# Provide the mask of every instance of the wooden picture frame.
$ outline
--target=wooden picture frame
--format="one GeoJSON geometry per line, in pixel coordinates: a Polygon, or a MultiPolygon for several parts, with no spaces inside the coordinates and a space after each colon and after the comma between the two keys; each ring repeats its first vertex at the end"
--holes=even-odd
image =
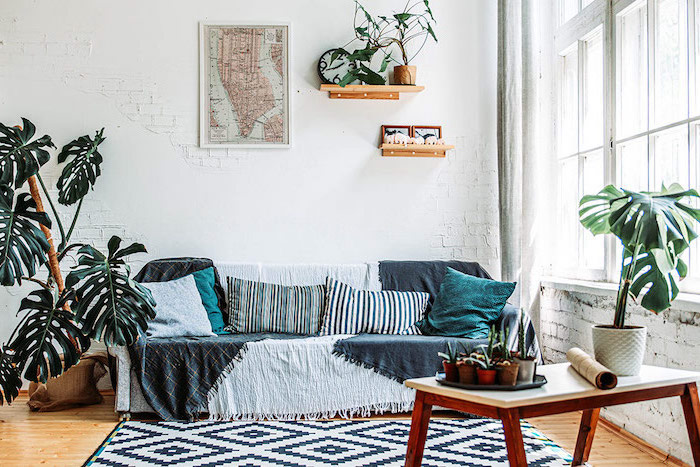
{"type": "Polygon", "coordinates": [[[285,22],[267,23],[263,22],[208,21],[200,23],[199,40],[200,44],[199,85],[200,114],[199,119],[199,143],[201,148],[250,148],[267,149],[290,148],[292,139],[291,92],[291,75],[290,54],[292,45],[291,23],[285,22]],[[259,79],[261,85],[270,87],[258,89],[245,83],[246,79],[256,80],[256,76],[235,76],[242,69],[248,70],[252,67],[237,66],[237,62],[247,59],[246,52],[250,50],[256,50],[257,56],[250,52],[251,63],[260,63],[259,73],[267,80],[259,79]],[[219,51],[230,52],[222,59],[219,51]],[[237,42],[243,52],[236,52],[237,42]],[[272,107],[260,103],[275,103],[272,107]]]}
{"type": "Polygon", "coordinates": [[[394,134],[398,132],[404,134],[410,138],[413,136],[412,127],[409,125],[381,125],[381,143],[387,142],[386,141],[387,132],[394,134]]]}
{"type": "Polygon", "coordinates": [[[442,130],[441,126],[414,125],[411,129],[411,136],[415,137],[419,136],[425,138],[432,135],[437,137],[437,139],[442,139],[442,130]]]}

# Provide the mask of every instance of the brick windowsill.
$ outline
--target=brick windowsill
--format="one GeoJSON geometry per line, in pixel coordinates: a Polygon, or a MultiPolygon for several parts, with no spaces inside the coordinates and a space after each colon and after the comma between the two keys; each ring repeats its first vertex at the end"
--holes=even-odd
{"type": "MultiPolygon", "coordinates": [[[[543,277],[540,282],[541,286],[558,290],[567,291],[577,293],[585,293],[602,296],[616,296],[618,289],[617,283],[588,281],[555,277],[543,277]]],[[[700,294],[696,294],[681,292],[673,302],[672,307],[685,311],[700,312],[700,294]]]]}

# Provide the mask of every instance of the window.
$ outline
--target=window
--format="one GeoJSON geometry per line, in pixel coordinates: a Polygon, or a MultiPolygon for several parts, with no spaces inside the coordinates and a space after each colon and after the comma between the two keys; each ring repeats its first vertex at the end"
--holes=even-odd
{"type": "MultiPolygon", "coordinates": [[[[635,190],[659,190],[662,184],[680,183],[685,187],[697,187],[700,144],[700,64],[700,0],[558,0],[560,25],[555,36],[557,59],[557,140],[556,144],[558,200],[557,219],[560,241],[557,251],[562,253],[554,262],[556,273],[584,279],[617,280],[619,272],[619,248],[616,239],[591,236],[578,222],[578,200],[585,194],[593,194],[609,183],[635,190]]],[[[700,245],[694,245],[688,255],[691,279],[684,283],[685,288],[700,292],[700,245]]]]}

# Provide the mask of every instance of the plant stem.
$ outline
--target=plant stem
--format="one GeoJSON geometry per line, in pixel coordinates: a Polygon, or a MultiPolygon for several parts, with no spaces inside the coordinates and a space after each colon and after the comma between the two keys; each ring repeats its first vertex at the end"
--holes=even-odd
{"type": "Polygon", "coordinates": [[[71,224],[67,233],[65,237],[59,246],[59,255],[63,250],[70,240],[78,219],[81,208],[83,203],[84,197],[80,199],[72,220],[71,224]]]}
{"type": "Polygon", "coordinates": [[[58,224],[59,230],[61,235],[62,243],[66,242],[65,241],[65,233],[63,225],[53,202],[44,183],[42,178],[37,171],[36,177],[45,195],[50,206],[57,224],[58,224]]]}

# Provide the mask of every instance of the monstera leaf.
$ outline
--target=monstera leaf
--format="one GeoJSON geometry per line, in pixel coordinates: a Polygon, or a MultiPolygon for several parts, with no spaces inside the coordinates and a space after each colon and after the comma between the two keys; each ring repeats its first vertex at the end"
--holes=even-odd
{"type": "Polygon", "coordinates": [[[8,286],[20,283],[24,270],[28,276],[32,277],[40,266],[46,262],[46,253],[49,249],[48,241],[42,232],[35,224],[38,223],[50,228],[51,224],[50,220],[46,213],[37,212],[35,203],[29,194],[25,193],[18,195],[13,209],[14,192],[8,185],[0,186],[0,284],[8,286]]]}
{"type": "Polygon", "coordinates": [[[58,156],[58,162],[62,163],[72,156],[65,166],[57,183],[59,193],[58,202],[64,205],[71,205],[83,198],[94,185],[97,177],[101,174],[100,165],[103,160],[101,155],[98,151],[98,146],[106,139],[103,137],[104,127],[91,139],[87,134],[72,141],[64,146],[58,156]]]}
{"type": "Polygon", "coordinates": [[[19,371],[14,363],[13,356],[9,354],[9,350],[5,347],[0,347],[0,406],[3,406],[3,397],[9,405],[18,395],[22,384],[19,371]]]}
{"type": "Polygon", "coordinates": [[[27,312],[26,316],[16,331],[16,336],[9,346],[15,351],[15,361],[21,367],[25,368],[24,377],[31,381],[47,382],[48,377],[57,376],[78,362],[82,353],[90,347],[90,341],[81,331],[73,321],[74,314],[65,307],[67,302],[72,296],[74,292],[67,288],[56,301],[51,290],[47,289],[41,289],[31,293],[21,301],[19,312],[27,312]]]}
{"type": "Polygon", "coordinates": [[[108,257],[90,246],[83,246],[78,252],[78,265],[66,278],[66,288],[77,287],[76,296],[71,305],[76,314],[76,318],[84,333],[97,340],[102,340],[108,345],[130,345],[137,339],[140,329],[145,331],[147,327],[147,320],[155,317],[155,303],[149,290],[130,278],[130,269],[122,258],[134,253],[147,252],[142,244],[135,243],[120,250],[121,239],[113,235],[108,244],[108,257]]]}
{"type": "Polygon", "coordinates": [[[0,184],[12,186],[16,189],[21,187],[29,178],[37,173],[42,165],[50,159],[49,153],[43,148],[55,148],[49,136],[45,135],[33,141],[32,140],[36,130],[34,125],[27,118],[22,118],[22,128],[10,127],[0,123],[0,184]]]}
{"type": "Polygon", "coordinates": [[[700,211],[682,202],[686,197],[700,197],[695,190],[685,190],[677,183],[658,192],[635,192],[607,185],[598,195],[585,196],[581,199],[579,213],[581,224],[595,234],[613,233],[620,239],[623,249],[622,282],[626,291],[636,299],[642,295],[641,306],[657,313],[668,308],[678,292],[677,280],[684,278],[687,273],[687,265],[678,257],[698,235],[694,229],[694,223],[700,220],[700,211]]]}

